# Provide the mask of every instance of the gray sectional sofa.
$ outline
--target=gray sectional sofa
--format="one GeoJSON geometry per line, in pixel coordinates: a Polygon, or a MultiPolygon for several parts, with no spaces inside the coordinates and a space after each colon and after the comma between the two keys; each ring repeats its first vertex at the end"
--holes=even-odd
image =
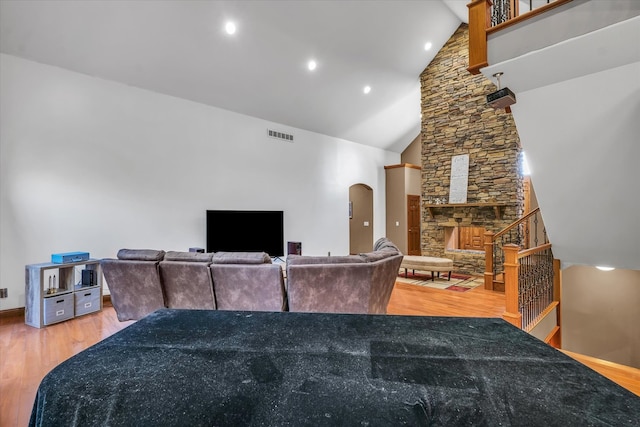
{"type": "Polygon", "coordinates": [[[285,284],[282,266],[273,263],[267,253],[260,252],[222,252],[212,253],[178,252],[144,249],[120,249],[116,259],[106,258],[101,260],[102,269],[111,294],[111,300],[120,321],[137,320],[160,308],[262,311],[286,311],[384,314],[403,258],[397,247],[385,237],[377,241],[372,252],[357,255],[324,257],[289,255],[287,259],[287,280],[285,284]]]}
{"type": "Polygon", "coordinates": [[[120,249],[116,259],[101,259],[102,270],[110,291],[112,304],[120,321],[139,319],[160,308],[241,310],[264,311],[283,311],[286,307],[286,299],[282,267],[272,264],[270,257],[264,253],[224,253],[166,252],[162,250],[136,249],[120,249]]]}

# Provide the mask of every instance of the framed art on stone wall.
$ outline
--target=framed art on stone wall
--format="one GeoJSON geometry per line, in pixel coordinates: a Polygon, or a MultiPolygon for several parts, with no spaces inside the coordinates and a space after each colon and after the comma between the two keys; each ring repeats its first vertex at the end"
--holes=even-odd
{"type": "Polygon", "coordinates": [[[467,203],[468,174],[469,172],[469,155],[467,154],[452,156],[451,168],[450,185],[449,202],[450,204],[461,203],[467,203]]]}

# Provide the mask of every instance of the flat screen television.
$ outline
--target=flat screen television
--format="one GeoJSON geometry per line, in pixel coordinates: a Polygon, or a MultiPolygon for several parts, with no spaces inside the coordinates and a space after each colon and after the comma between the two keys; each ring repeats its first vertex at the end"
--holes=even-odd
{"type": "Polygon", "coordinates": [[[272,257],[279,257],[284,256],[284,242],[283,211],[224,210],[206,210],[206,238],[207,252],[217,252],[221,251],[232,252],[266,252],[272,257]]]}

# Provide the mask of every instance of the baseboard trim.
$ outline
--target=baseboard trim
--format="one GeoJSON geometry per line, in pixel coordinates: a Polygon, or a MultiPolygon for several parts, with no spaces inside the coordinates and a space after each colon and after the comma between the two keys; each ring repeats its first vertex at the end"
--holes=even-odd
{"type": "Polygon", "coordinates": [[[16,308],[4,310],[0,310],[0,319],[2,318],[6,318],[24,316],[25,307],[20,307],[16,308]]]}

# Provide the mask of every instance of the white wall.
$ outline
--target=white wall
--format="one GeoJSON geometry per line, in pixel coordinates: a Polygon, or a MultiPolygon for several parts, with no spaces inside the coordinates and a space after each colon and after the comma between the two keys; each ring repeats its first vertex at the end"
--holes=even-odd
{"type": "Polygon", "coordinates": [[[49,261],[52,252],[89,251],[92,258],[113,257],[121,247],[184,250],[193,246],[205,246],[205,209],[276,209],[285,211],[285,240],[302,241],[304,254],[347,254],[349,249],[348,187],[355,183],[364,183],[374,190],[374,240],[385,234],[384,165],[398,163],[399,154],[284,126],[204,105],[119,84],[2,54],[0,60],[0,287],[8,288],[9,298],[0,300],[0,310],[24,306],[24,265],[49,261]],[[266,137],[267,127],[296,135],[294,144],[266,137]]]}
{"type": "Polygon", "coordinates": [[[601,271],[593,267],[576,265],[562,270],[562,289],[561,302],[562,324],[562,348],[574,352],[618,363],[640,369],[640,334],[637,329],[640,321],[640,271],[628,270],[601,271]]]}
{"type": "Polygon", "coordinates": [[[518,102],[512,108],[522,146],[526,153],[540,208],[555,257],[562,260],[563,264],[606,265],[624,269],[640,270],[640,191],[637,184],[640,180],[639,158],[640,112],[640,62],[626,65],[518,94],[518,102]]]}

